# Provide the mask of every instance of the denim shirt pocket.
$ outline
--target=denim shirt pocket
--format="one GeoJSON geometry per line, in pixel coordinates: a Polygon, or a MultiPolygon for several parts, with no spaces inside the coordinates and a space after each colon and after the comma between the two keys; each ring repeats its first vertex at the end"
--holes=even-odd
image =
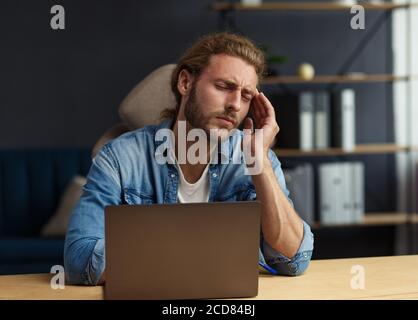
{"type": "Polygon", "coordinates": [[[155,203],[155,198],[153,194],[145,192],[140,191],[140,190],[129,188],[124,188],[123,191],[123,197],[125,202],[130,205],[145,204],[151,204],[155,203]]]}

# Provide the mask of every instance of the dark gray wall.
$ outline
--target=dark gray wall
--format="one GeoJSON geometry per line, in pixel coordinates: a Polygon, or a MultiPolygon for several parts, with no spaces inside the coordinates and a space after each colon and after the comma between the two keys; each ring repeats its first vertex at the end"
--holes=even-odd
{"type": "MultiPolygon", "coordinates": [[[[49,27],[50,7],[57,2],[43,0],[7,1],[0,2],[0,30],[1,34],[0,67],[0,147],[57,146],[65,145],[90,146],[104,130],[117,121],[117,106],[126,94],[140,79],[162,64],[175,62],[188,45],[200,35],[217,30],[219,15],[207,9],[211,1],[118,1],[114,0],[94,1],[69,0],[58,2],[66,8],[66,30],[54,31],[49,27]]],[[[257,43],[270,45],[273,52],[285,54],[289,60],[282,68],[282,74],[295,74],[299,62],[308,61],[314,65],[318,74],[331,74],[336,72],[376,18],[376,13],[366,13],[366,31],[357,31],[350,29],[350,14],[342,12],[327,13],[301,12],[238,12],[236,16],[237,26],[240,31],[254,39],[257,43]]],[[[385,84],[355,85],[358,95],[357,126],[359,143],[382,142],[392,138],[391,127],[386,126],[393,121],[388,113],[385,84]]],[[[391,65],[387,49],[388,27],[384,25],[349,70],[376,73],[390,72],[391,65]]],[[[306,89],[306,86],[292,89],[306,89]]]]}
{"type": "Polygon", "coordinates": [[[91,146],[105,130],[118,121],[117,110],[118,104],[134,85],[155,68],[167,63],[175,62],[183,51],[195,38],[216,28],[216,14],[207,10],[208,1],[111,1],[107,0],[93,1],[69,0],[57,2],[66,9],[66,30],[55,31],[50,28],[50,9],[57,1],[0,1],[0,147],[57,146],[91,146]]]}
{"type": "MultiPolygon", "coordinates": [[[[135,84],[150,72],[163,64],[175,62],[184,50],[200,35],[218,30],[219,14],[208,10],[211,0],[163,1],[104,0],[88,1],[75,0],[51,1],[15,1],[7,0],[0,3],[0,147],[19,147],[92,146],[104,131],[118,121],[117,108],[123,98],[135,84]],[[50,28],[50,7],[55,4],[62,4],[66,10],[66,30],[56,32],[50,28]]],[[[294,74],[299,63],[306,61],[314,65],[318,74],[332,74],[338,71],[344,61],[381,13],[366,12],[366,31],[352,30],[350,26],[351,15],[347,12],[238,12],[235,16],[238,30],[254,39],[257,43],[270,45],[273,52],[288,55],[289,62],[280,69],[283,74],[294,74]]],[[[393,141],[391,85],[379,84],[338,86],[353,87],[357,93],[357,142],[362,143],[393,141]]],[[[394,207],[394,191],[393,162],[390,156],[374,156],[363,159],[367,162],[368,182],[371,194],[384,195],[379,201],[368,200],[368,210],[381,210],[394,207]]],[[[390,24],[386,23],[372,39],[349,70],[373,73],[391,72],[390,24]]],[[[291,90],[320,89],[325,86],[292,86],[291,90]]],[[[269,93],[280,89],[273,86],[264,89],[269,93]]]]}

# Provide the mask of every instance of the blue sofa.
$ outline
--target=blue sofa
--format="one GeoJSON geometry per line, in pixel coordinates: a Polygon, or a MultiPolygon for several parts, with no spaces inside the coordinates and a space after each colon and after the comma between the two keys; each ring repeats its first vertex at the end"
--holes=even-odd
{"type": "Polygon", "coordinates": [[[75,174],[86,175],[91,165],[91,150],[86,148],[79,149],[39,149],[17,150],[0,150],[0,274],[39,273],[49,272],[52,265],[59,264],[63,265],[63,254],[64,238],[41,238],[40,233],[41,229],[55,212],[61,195],[75,174]]]}

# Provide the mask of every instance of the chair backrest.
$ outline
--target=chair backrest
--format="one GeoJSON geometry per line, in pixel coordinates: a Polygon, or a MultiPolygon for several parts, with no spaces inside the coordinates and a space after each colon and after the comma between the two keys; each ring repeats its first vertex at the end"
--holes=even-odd
{"type": "Polygon", "coordinates": [[[124,123],[132,130],[151,124],[156,124],[159,122],[161,113],[164,109],[174,107],[176,103],[175,97],[171,89],[171,75],[176,66],[175,64],[168,64],[157,69],[150,74],[134,87],[122,102],[119,108],[119,114],[124,123]]]}
{"type": "Polygon", "coordinates": [[[171,89],[171,75],[176,66],[175,64],[168,64],[156,69],[135,86],[123,100],[118,109],[119,115],[123,122],[112,127],[101,136],[95,145],[92,150],[92,157],[94,157],[101,148],[109,141],[128,131],[137,129],[147,125],[156,124],[160,121],[161,112],[167,108],[173,108],[176,103],[175,97],[171,89]]]}

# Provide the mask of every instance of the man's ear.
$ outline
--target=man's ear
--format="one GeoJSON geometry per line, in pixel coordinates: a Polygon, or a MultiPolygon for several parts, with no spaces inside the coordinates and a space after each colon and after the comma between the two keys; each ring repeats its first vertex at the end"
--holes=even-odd
{"type": "Polygon", "coordinates": [[[193,79],[193,77],[190,72],[189,72],[185,69],[183,69],[179,74],[178,78],[177,87],[178,90],[182,96],[186,95],[190,89],[192,85],[193,79]]]}

